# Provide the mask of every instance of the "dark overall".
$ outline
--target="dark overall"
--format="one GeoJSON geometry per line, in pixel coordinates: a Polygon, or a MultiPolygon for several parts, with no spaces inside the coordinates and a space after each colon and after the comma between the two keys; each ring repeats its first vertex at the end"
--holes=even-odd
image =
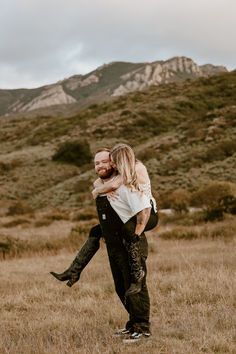
{"type": "MultiPolygon", "coordinates": [[[[96,198],[96,203],[98,215],[102,231],[102,234],[105,240],[111,269],[115,285],[116,292],[129,314],[129,320],[126,325],[126,328],[134,328],[135,330],[144,331],[149,329],[149,323],[150,303],[148,291],[146,284],[146,275],[145,276],[142,281],[142,290],[137,294],[132,295],[125,299],[125,291],[129,288],[131,280],[130,277],[130,269],[128,259],[128,254],[123,242],[125,236],[124,231],[124,224],[109,203],[106,196],[96,198]]],[[[148,247],[146,238],[144,233],[140,237],[140,241],[141,264],[146,274],[147,272],[145,263],[148,253],[148,247]]]]}

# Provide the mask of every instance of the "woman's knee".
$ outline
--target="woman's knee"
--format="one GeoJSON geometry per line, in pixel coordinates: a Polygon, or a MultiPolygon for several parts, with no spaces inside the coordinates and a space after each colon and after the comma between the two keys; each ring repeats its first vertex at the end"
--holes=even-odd
{"type": "Polygon", "coordinates": [[[91,228],[89,235],[89,237],[92,237],[100,239],[102,236],[102,232],[100,224],[97,225],[91,228]]]}

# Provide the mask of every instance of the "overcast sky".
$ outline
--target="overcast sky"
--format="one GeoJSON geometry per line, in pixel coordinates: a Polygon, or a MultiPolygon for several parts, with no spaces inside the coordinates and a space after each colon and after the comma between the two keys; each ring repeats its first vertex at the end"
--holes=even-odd
{"type": "Polygon", "coordinates": [[[148,62],[168,59],[174,56],[186,56],[191,58],[199,65],[209,63],[226,66],[228,70],[236,69],[236,0],[0,0],[0,88],[18,88],[23,87],[30,88],[52,83],[76,74],[85,74],[105,63],[113,61],[148,62]]]}

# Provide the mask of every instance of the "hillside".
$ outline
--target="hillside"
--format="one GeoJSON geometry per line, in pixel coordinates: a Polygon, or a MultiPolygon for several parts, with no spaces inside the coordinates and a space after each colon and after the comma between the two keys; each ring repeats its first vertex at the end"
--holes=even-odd
{"type": "Polygon", "coordinates": [[[7,115],[22,112],[30,112],[38,109],[39,114],[45,113],[51,115],[56,108],[59,113],[64,115],[68,115],[93,103],[99,103],[110,100],[115,97],[123,95],[128,93],[145,89],[153,85],[159,85],[163,83],[178,82],[182,81],[188,78],[193,79],[217,74],[228,71],[225,67],[208,64],[199,66],[191,59],[184,57],[175,57],[165,61],[158,61],[151,63],[140,63],[114,62],[104,65],[85,75],[76,75],[53,84],[33,89],[0,90],[0,115],[7,115]]]}
{"type": "Polygon", "coordinates": [[[24,201],[35,208],[55,206],[66,209],[93,204],[89,190],[95,177],[92,164],[80,167],[52,161],[52,157],[59,145],[66,141],[80,140],[86,138],[93,154],[98,147],[106,146],[111,147],[116,143],[122,141],[132,145],[138,157],[147,165],[152,181],[154,194],[180,188],[193,191],[203,184],[212,180],[236,182],[234,171],[236,164],[235,122],[236,112],[236,71],[217,76],[155,86],[139,92],[130,93],[111,102],[98,105],[94,104],[74,115],[60,118],[47,116],[24,117],[20,119],[13,117],[3,117],[0,121],[0,198],[5,201],[24,201]]]}

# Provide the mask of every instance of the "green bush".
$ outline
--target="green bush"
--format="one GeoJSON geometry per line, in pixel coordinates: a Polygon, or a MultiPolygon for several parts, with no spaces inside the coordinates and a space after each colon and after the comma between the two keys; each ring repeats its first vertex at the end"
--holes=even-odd
{"type": "Polygon", "coordinates": [[[52,159],[55,161],[59,161],[68,163],[73,164],[77,166],[81,166],[87,164],[91,162],[92,156],[88,142],[86,140],[82,141],[68,141],[59,145],[55,154],[54,154],[52,159]]]}

